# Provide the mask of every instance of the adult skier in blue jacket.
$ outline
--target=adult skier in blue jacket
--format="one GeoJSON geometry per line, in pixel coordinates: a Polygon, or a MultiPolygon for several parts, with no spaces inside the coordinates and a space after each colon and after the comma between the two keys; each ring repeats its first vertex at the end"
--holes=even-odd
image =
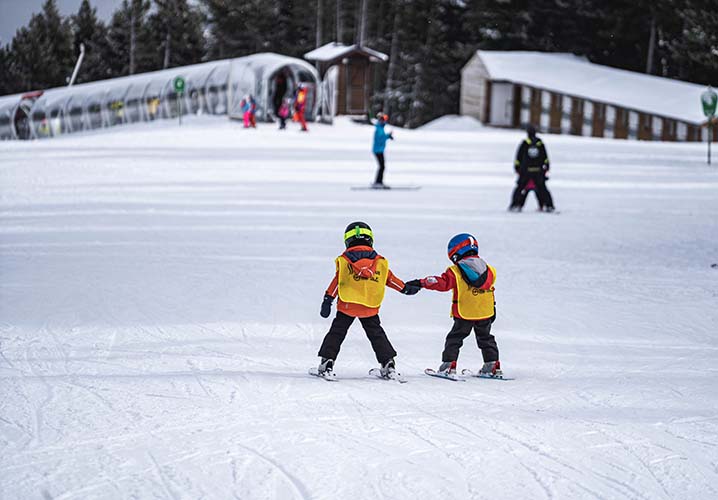
{"type": "Polygon", "coordinates": [[[375,125],[375,130],[373,142],[373,152],[377,160],[379,168],[378,169],[373,187],[376,188],[384,188],[383,177],[385,167],[385,162],[384,153],[387,141],[393,139],[392,132],[388,133],[384,130],[389,117],[383,113],[379,113],[377,116],[377,121],[375,125]]]}

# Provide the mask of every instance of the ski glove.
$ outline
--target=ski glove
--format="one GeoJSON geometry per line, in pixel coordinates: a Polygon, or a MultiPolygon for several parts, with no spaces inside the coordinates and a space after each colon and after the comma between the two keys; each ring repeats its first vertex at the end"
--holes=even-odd
{"type": "Polygon", "coordinates": [[[325,294],[321,307],[320,316],[324,318],[328,318],[331,313],[331,307],[334,299],[331,295],[325,294]]]}
{"type": "Polygon", "coordinates": [[[406,282],[404,288],[400,292],[407,295],[413,295],[419,292],[422,288],[420,280],[417,279],[406,282]]]}

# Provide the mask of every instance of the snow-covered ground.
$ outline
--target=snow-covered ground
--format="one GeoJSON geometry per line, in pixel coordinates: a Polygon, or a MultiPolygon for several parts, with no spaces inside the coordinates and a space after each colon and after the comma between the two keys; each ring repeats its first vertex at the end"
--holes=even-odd
{"type": "MultiPolygon", "coordinates": [[[[536,214],[533,196],[522,215],[505,212],[513,185],[512,156],[522,135],[515,131],[397,131],[387,151],[387,183],[423,186],[419,191],[351,191],[349,186],[369,184],[376,166],[369,149],[373,128],[341,122],[333,127],[314,125],[308,135],[264,125],[250,132],[222,119],[202,119],[184,124],[143,125],[43,142],[0,142],[0,499],[212,498],[271,499],[713,499],[718,497],[718,271],[718,170],[705,166],[705,145],[648,143],[545,136],[553,167],[550,184],[560,215],[536,214]],[[334,385],[306,375],[330,322],[317,314],[349,221],[366,220],[374,229],[377,247],[401,279],[443,272],[447,265],[446,243],[453,234],[467,231],[477,235],[483,257],[498,269],[496,335],[505,372],[516,380],[451,382],[423,376],[423,368],[438,366],[449,319],[450,295],[426,291],[410,298],[389,290],[380,315],[409,383],[401,385],[366,376],[376,362],[358,323],[352,328],[335,367],[340,381],[334,385]]],[[[467,339],[458,363],[475,369],[482,359],[473,339],[467,339]]]]}

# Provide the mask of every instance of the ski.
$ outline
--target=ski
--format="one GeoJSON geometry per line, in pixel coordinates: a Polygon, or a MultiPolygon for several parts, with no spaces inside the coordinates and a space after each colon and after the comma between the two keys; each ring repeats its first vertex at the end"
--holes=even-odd
{"type": "Polygon", "coordinates": [[[498,376],[492,376],[488,374],[483,374],[479,372],[475,372],[469,369],[463,369],[461,372],[463,376],[483,379],[492,380],[506,381],[515,380],[514,378],[508,377],[503,376],[503,374],[498,376]]]}
{"type": "Polygon", "coordinates": [[[319,373],[316,367],[313,367],[308,370],[308,373],[311,375],[320,378],[329,382],[334,382],[338,380],[335,375],[333,371],[330,371],[327,375],[327,372],[323,373],[319,373]]]}
{"type": "Polygon", "coordinates": [[[369,370],[369,374],[384,380],[391,380],[400,383],[406,383],[407,381],[400,373],[396,372],[391,372],[388,376],[384,376],[379,368],[373,368],[369,370]]]}
{"type": "Polygon", "coordinates": [[[350,190],[375,190],[379,191],[386,190],[418,190],[422,188],[419,186],[386,186],[388,185],[374,187],[376,186],[368,185],[370,186],[352,186],[350,190]]]}
{"type": "Polygon", "coordinates": [[[425,374],[430,376],[458,382],[461,381],[465,381],[465,379],[460,377],[455,374],[451,374],[443,372],[438,372],[430,368],[424,370],[425,374]]]}

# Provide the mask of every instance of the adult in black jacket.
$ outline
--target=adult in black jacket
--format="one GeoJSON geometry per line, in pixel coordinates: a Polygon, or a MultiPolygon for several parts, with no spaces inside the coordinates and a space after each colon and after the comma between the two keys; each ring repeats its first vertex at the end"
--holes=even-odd
{"type": "Polygon", "coordinates": [[[517,153],[514,168],[519,177],[512,197],[512,201],[509,210],[514,211],[521,211],[526,200],[528,192],[533,184],[540,206],[543,210],[551,212],[554,208],[552,197],[545,184],[547,174],[550,166],[546,150],[542,140],[536,136],[536,128],[530,124],[527,128],[527,138],[520,143],[517,153]]]}

